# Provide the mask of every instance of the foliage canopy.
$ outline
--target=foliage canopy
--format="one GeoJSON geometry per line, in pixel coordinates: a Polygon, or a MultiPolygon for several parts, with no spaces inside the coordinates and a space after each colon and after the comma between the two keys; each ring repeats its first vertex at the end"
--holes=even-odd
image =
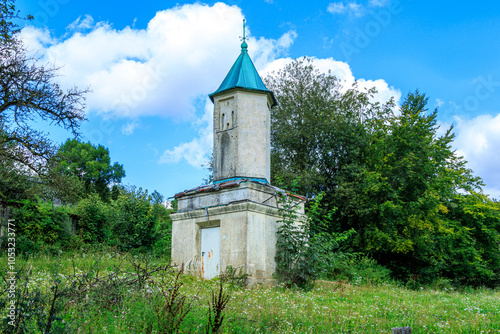
{"type": "Polygon", "coordinates": [[[97,193],[104,201],[109,201],[111,196],[111,186],[116,183],[120,183],[122,178],[126,176],[123,165],[117,163],[111,164],[109,150],[101,145],[94,145],[89,142],[84,143],[76,139],[69,139],[60,147],[56,157],[53,172],[56,174],[62,174],[71,177],[76,177],[83,185],[85,194],[97,193]]]}
{"type": "Polygon", "coordinates": [[[453,279],[457,284],[492,285],[500,283],[500,259],[492,255],[500,252],[499,205],[481,194],[482,180],[466,167],[465,159],[456,155],[451,147],[454,137],[452,127],[440,134],[437,118],[437,110],[430,112],[427,108],[428,97],[418,91],[409,93],[398,110],[392,100],[383,105],[372,102],[375,90],[360,92],[355,85],[350,88],[343,87],[335,76],[319,72],[308,58],[296,60],[277,73],[266,78],[266,86],[274,92],[279,104],[272,112],[272,153],[271,165],[273,182],[282,179],[285,187],[291,188],[298,176],[298,192],[313,198],[324,192],[319,207],[315,208],[324,218],[318,221],[331,233],[342,233],[355,230],[342,250],[371,257],[390,269],[397,278],[405,280],[431,281],[441,277],[453,279]]]}

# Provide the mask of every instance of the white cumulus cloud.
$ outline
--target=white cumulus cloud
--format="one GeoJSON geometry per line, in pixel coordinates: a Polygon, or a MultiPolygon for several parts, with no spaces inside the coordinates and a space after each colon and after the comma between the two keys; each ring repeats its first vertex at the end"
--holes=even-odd
{"type": "Polygon", "coordinates": [[[341,2],[336,2],[334,3],[330,3],[328,6],[327,11],[333,14],[343,14],[347,12],[348,8],[341,2]]]}
{"type": "Polygon", "coordinates": [[[497,167],[500,166],[500,114],[495,116],[489,115],[482,115],[475,118],[466,120],[458,117],[455,118],[455,131],[456,137],[453,146],[456,150],[457,155],[462,156],[468,161],[468,167],[472,169],[476,175],[481,177],[484,181],[486,185],[484,189],[485,193],[491,194],[494,198],[500,198],[500,188],[496,188],[500,183],[500,169],[497,167]]]}
{"type": "MultiPolygon", "coordinates": [[[[317,58],[311,57],[312,63],[314,67],[323,73],[328,73],[329,71],[341,81],[344,90],[351,88],[354,83],[357,82],[358,87],[361,91],[375,87],[378,92],[373,98],[372,102],[376,102],[385,103],[393,97],[397,105],[401,99],[401,91],[391,86],[383,79],[371,80],[360,78],[356,79],[354,76],[350,67],[346,62],[337,61],[332,58],[317,58]]],[[[280,58],[268,64],[262,71],[261,75],[266,75],[274,71],[278,71],[294,60],[290,58],[280,58]]]]}
{"type": "Polygon", "coordinates": [[[208,162],[207,158],[212,151],[213,145],[213,104],[208,98],[205,105],[203,117],[195,122],[193,126],[198,129],[198,136],[189,142],[183,143],[171,149],[165,150],[160,158],[159,163],[176,163],[182,160],[186,161],[192,166],[201,168],[206,166],[208,162]]]}
{"type": "Polygon", "coordinates": [[[79,17],[66,28],[70,31],[84,30],[93,28],[95,24],[93,19],[90,15],[86,15],[83,19],[79,17]]]}
{"type": "MultiPolygon", "coordinates": [[[[61,67],[59,80],[63,87],[71,87],[75,84],[81,88],[89,86],[93,92],[87,96],[88,110],[113,116],[134,118],[147,115],[157,115],[187,120],[195,115],[194,100],[215,90],[239,52],[243,15],[239,7],[218,3],[212,6],[196,3],[176,7],[158,12],[150,21],[146,29],[137,29],[129,27],[119,30],[104,22],[96,22],[89,16],[75,20],[68,28],[68,33],[60,39],[53,38],[49,31],[30,27],[23,29],[22,36],[29,49],[37,50],[42,56],[42,61],[61,67]]],[[[250,37],[248,41],[250,54],[258,65],[271,61],[286,52],[296,36],[295,31],[288,32],[278,39],[253,38],[248,30],[250,37]]]]}

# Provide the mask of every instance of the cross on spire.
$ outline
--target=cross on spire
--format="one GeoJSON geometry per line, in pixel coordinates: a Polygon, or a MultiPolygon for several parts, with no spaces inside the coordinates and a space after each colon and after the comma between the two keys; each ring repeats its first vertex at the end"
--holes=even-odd
{"type": "Polygon", "coordinates": [[[242,51],[247,51],[247,48],[248,46],[246,42],[245,28],[245,24],[246,20],[244,18],[243,21],[243,32],[242,43],[241,45],[242,51]]]}
{"type": "Polygon", "coordinates": [[[245,24],[246,20],[244,18],[243,20],[243,40],[244,42],[246,38],[245,33],[245,24]]]}

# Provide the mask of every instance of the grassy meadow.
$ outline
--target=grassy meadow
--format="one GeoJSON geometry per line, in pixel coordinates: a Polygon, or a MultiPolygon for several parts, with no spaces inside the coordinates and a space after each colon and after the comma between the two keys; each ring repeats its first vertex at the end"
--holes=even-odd
{"type": "MultiPolygon", "coordinates": [[[[38,256],[25,260],[17,259],[16,265],[20,274],[16,280],[17,304],[24,305],[24,314],[19,333],[44,333],[50,317],[50,333],[169,333],[174,329],[181,333],[214,333],[214,298],[219,294],[220,284],[218,279],[207,281],[185,275],[178,276],[165,262],[144,255],[134,256],[108,251],[104,252],[79,252],[57,256],[38,256]],[[212,311],[211,324],[209,327],[208,312],[212,311]]],[[[391,333],[391,327],[411,326],[413,333],[500,333],[500,291],[484,289],[456,291],[450,288],[409,290],[394,283],[375,285],[355,285],[345,282],[318,281],[312,291],[261,286],[246,288],[240,286],[238,276],[233,274],[224,280],[222,296],[228,296],[227,306],[219,312],[223,317],[219,333],[391,333]]],[[[0,259],[0,268],[4,281],[1,298],[2,303],[10,301],[6,292],[7,260],[4,255],[0,259]]],[[[2,304],[3,333],[16,332],[8,323],[6,304],[2,304]]]]}

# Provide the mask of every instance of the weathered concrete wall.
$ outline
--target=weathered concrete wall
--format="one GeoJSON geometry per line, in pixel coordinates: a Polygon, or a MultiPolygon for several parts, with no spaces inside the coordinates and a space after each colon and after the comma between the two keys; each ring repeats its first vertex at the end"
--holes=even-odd
{"type": "MultiPolygon", "coordinates": [[[[270,186],[247,181],[241,183],[238,187],[225,189],[214,192],[196,193],[178,198],[178,210],[179,212],[194,210],[202,208],[218,206],[240,201],[251,201],[274,207],[278,207],[279,205],[278,197],[280,190],[271,186],[270,186]]],[[[303,213],[304,211],[303,203],[301,203],[299,211],[303,213]]]]}
{"type": "MultiPolygon", "coordinates": [[[[194,275],[203,276],[201,269],[201,228],[220,226],[220,269],[223,273],[229,265],[235,268],[242,268],[244,272],[250,275],[249,284],[272,282],[275,269],[275,253],[277,222],[282,219],[279,209],[275,206],[249,201],[237,201],[226,205],[195,209],[170,215],[173,221],[172,240],[172,262],[179,266],[184,264],[186,271],[194,275]]],[[[223,197],[229,194],[209,193],[213,197],[223,197]]],[[[248,190],[256,190],[250,188],[255,184],[249,183],[245,185],[248,190]]],[[[205,203],[216,201],[213,199],[205,199],[205,203]]],[[[267,189],[271,187],[259,186],[267,189]]],[[[234,191],[238,189],[230,189],[234,191]]]]}
{"type": "Polygon", "coordinates": [[[270,103],[268,94],[243,90],[232,90],[214,97],[214,159],[213,172],[215,181],[238,177],[248,177],[265,179],[270,183],[270,103]]]}

